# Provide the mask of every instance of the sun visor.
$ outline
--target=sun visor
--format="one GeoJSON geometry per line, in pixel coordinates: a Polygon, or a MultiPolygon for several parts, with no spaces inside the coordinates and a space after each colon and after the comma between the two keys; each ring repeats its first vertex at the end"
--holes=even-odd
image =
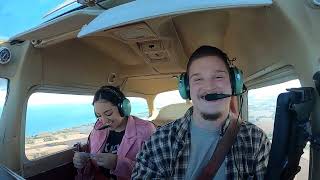
{"type": "Polygon", "coordinates": [[[277,84],[296,79],[298,79],[298,75],[293,66],[291,65],[285,65],[282,63],[279,63],[275,64],[265,68],[246,78],[245,85],[250,89],[255,89],[263,87],[277,84]]]}
{"type": "Polygon", "coordinates": [[[244,7],[251,7],[268,6],[272,4],[272,0],[223,0],[225,1],[217,0],[174,0],[176,1],[168,0],[136,0],[107,10],[102,13],[87,25],[84,26],[78,34],[78,37],[82,37],[94,34],[94,33],[104,31],[113,28],[133,23],[140,22],[146,20],[160,17],[165,16],[183,14],[193,12],[203,11],[215,9],[235,8],[244,7]]]}
{"type": "Polygon", "coordinates": [[[65,15],[50,21],[43,23],[38,26],[34,28],[19,34],[18,34],[8,40],[11,40],[43,40],[58,36],[75,31],[80,30],[83,25],[88,23],[96,17],[101,13],[101,10],[79,10],[65,15]]]}

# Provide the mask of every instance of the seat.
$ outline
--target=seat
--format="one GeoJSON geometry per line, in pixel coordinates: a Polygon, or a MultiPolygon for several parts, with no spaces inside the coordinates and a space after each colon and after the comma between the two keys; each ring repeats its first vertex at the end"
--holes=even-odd
{"type": "Polygon", "coordinates": [[[155,119],[152,122],[158,126],[161,126],[177,119],[183,117],[185,113],[192,105],[192,103],[188,102],[184,103],[171,104],[167,106],[162,107],[159,112],[155,119]]]}
{"type": "Polygon", "coordinates": [[[290,180],[294,178],[296,174],[300,171],[299,162],[305,146],[311,135],[309,129],[310,131],[310,123],[309,119],[311,112],[313,104],[313,88],[299,88],[289,89],[289,92],[283,93],[278,96],[276,110],[273,135],[271,148],[265,179],[280,180],[290,180]]]}

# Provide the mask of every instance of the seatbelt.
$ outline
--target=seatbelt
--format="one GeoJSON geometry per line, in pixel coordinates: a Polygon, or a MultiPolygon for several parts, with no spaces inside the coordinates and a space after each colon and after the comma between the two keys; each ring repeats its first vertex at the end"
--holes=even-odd
{"type": "Polygon", "coordinates": [[[235,141],[242,122],[241,118],[236,119],[238,120],[232,120],[227,128],[227,129],[222,138],[218,143],[216,148],[210,160],[203,170],[199,177],[198,175],[197,180],[212,180],[215,176],[218,170],[225,158],[225,157],[234,143],[235,141]]]}

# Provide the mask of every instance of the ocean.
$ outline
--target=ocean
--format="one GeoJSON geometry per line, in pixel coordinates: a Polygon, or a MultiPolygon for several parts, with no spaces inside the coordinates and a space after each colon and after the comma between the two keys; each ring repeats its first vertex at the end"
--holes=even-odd
{"type": "MultiPolygon", "coordinates": [[[[38,106],[40,105],[29,106],[27,111],[26,122],[26,135],[27,137],[36,135],[40,133],[48,132],[52,132],[68,128],[77,127],[82,125],[86,125],[95,123],[96,119],[94,115],[94,110],[92,104],[72,104],[70,107],[70,104],[64,105],[58,104],[60,105],[44,105],[38,106]]],[[[142,104],[135,104],[135,106],[132,110],[131,114],[139,117],[145,119],[148,117],[148,109],[142,104]]]]}
{"type": "MultiPolygon", "coordinates": [[[[94,115],[94,110],[92,104],[56,104],[54,105],[32,105],[28,106],[27,110],[26,119],[26,137],[34,136],[38,134],[49,132],[53,132],[69,128],[92,124],[95,123],[96,119],[94,115]]],[[[144,103],[135,103],[133,108],[131,114],[139,117],[145,120],[148,116],[148,110],[144,103]]],[[[3,108],[0,105],[0,116],[3,108]]]]}
{"type": "Polygon", "coordinates": [[[95,123],[96,119],[93,112],[93,106],[89,104],[78,104],[80,105],[75,104],[69,105],[71,104],[64,105],[61,104],[57,105],[37,105],[29,106],[27,110],[26,121],[26,136],[33,136],[41,133],[48,132],[52,132],[68,128],[76,127],[81,125],[95,123]]]}

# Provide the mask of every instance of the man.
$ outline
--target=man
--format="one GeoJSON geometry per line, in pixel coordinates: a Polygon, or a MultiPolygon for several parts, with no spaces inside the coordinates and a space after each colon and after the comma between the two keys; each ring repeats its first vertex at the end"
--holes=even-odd
{"type": "Polygon", "coordinates": [[[248,122],[241,120],[237,106],[237,95],[241,95],[236,89],[237,83],[231,70],[228,57],[224,52],[217,48],[209,46],[202,46],[193,53],[190,58],[187,67],[186,79],[187,95],[192,101],[193,107],[189,109],[183,117],[158,129],[151,139],[145,143],[137,157],[137,161],[132,176],[133,179],[196,179],[203,174],[203,170],[208,163],[215,150],[219,141],[223,136],[231,122],[241,122],[238,133],[236,134],[234,142],[222,162],[219,169],[215,174],[214,179],[263,179],[266,169],[268,161],[268,157],[271,145],[264,132],[256,126],[248,122]],[[213,95],[216,94],[232,95],[209,100],[208,95],[213,95]]]}

